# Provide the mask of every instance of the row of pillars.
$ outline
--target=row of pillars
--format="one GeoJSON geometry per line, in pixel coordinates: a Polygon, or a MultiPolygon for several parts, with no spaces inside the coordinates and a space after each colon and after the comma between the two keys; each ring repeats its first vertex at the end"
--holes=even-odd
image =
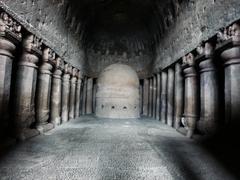
{"type": "Polygon", "coordinates": [[[9,131],[9,127],[13,127],[17,139],[23,140],[37,135],[52,129],[56,126],[80,116],[80,114],[92,113],[92,97],[91,93],[92,85],[92,79],[83,76],[81,71],[67,62],[63,61],[61,57],[56,54],[53,50],[43,43],[41,39],[30,33],[25,29],[7,13],[2,11],[0,14],[0,118],[0,130],[2,138],[9,131]]]}
{"type": "Polygon", "coordinates": [[[192,137],[197,132],[201,134],[208,135],[214,134],[222,127],[239,123],[240,111],[240,63],[240,27],[239,23],[235,23],[230,26],[222,30],[209,40],[202,43],[195,49],[183,57],[177,62],[155,74],[151,78],[144,79],[143,90],[143,115],[157,119],[168,125],[178,129],[184,128],[187,136],[192,137]],[[220,117],[225,114],[225,118],[220,117]]]}

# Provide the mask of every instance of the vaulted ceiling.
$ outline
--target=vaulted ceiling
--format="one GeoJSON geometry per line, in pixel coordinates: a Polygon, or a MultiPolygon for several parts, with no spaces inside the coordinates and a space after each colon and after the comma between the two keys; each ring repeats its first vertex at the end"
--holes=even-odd
{"type": "Polygon", "coordinates": [[[130,49],[133,50],[144,48],[150,49],[155,43],[159,43],[159,40],[167,26],[170,26],[178,11],[179,5],[183,0],[71,0],[69,10],[82,22],[81,26],[83,34],[81,36],[86,48],[92,47],[96,49],[108,48],[103,45],[109,40],[115,43],[108,43],[112,48],[125,51],[130,49]]]}

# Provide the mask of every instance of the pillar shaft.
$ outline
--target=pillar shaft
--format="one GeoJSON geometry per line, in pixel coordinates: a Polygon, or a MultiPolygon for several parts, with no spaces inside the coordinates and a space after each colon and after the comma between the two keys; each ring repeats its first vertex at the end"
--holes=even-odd
{"type": "Polygon", "coordinates": [[[92,114],[93,112],[93,80],[92,78],[88,78],[87,83],[87,92],[86,107],[86,114],[92,114]]]}
{"type": "Polygon", "coordinates": [[[161,108],[160,106],[161,110],[161,121],[164,123],[166,123],[167,113],[167,73],[163,71],[161,74],[161,84],[162,88],[161,95],[161,104],[160,102],[161,108]]]}
{"type": "Polygon", "coordinates": [[[210,52],[211,54],[205,54],[204,58],[200,60],[199,66],[200,70],[200,96],[201,98],[200,119],[198,122],[198,130],[205,134],[212,134],[216,132],[218,124],[217,122],[219,119],[218,115],[219,113],[219,94],[217,76],[216,72],[216,68],[213,61],[213,48],[211,44],[206,42],[205,47],[205,52],[210,52]]]}
{"type": "Polygon", "coordinates": [[[20,60],[18,64],[16,75],[15,94],[15,103],[14,112],[15,110],[14,116],[16,131],[17,138],[21,140],[32,137],[39,134],[38,130],[30,129],[30,127],[35,121],[35,95],[36,87],[37,71],[37,67],[36,65],[39,60],[40,52],[39,50],[41,45],[38,42],[37,38],[32,35],[29,35],[24,39],[23,44],[23,51],[20,60]],[[31,47],[38,47],[34,49],[31,47]]]}
{"type": "Polygon", "coordinates": [[[175,66],[175,80],[174,97],[175,97],[174,102],[174,126],[177,130],[179,128],[181,123],[181,119],[183,115],[183,108],[184,104],[183,100],[184,94],[184,86],[182,72],[181,68],[181,64],[179,63],[178,62],[175,66]]]}
{"type": "Polygon", "coordinates": [[[70,84],[70,98],[69,107],[70,105],[69,110],[69,117],[70,119],[74,119],[75,117],[75,112],[76,96],[76,87],[77,79],[76,75],[77,71],[74,67],[73,71],[70,84]]]}
{"type": "MultiPolygon", "coordinates": [[[[16,49],[16,44],[20,42],[21,41],[21,34],[19,34],[20,36],[18,36],[15,32],[14,35],[13,35],[7,31],[8,20],[12,18],[5,13],[1,13],[0,23],[1,27],[0,32],[0,80],[0,114],[1,118],[0,125],[0,138],[6,135],[6,132],[10,122],[9,121],[10,117],[9,110],[10,90],[11,85],[12,67],[15,49],[16,49]],[[3,18],[3,15],[5,15],[5,18],[3,18]]],[[[19,25],[20,29],[19,28],[18,33],[20,33],[21,28],[19,25]]]]}
{"type": "Polygon", "coordinates": [[[149,97],[148,112],[148,116],[151,117],[153,116],[153,80],[151,77],[149,80],[149,97]]]}
{"type": "Polygon", "coordinates": [[[167,91],[167,123],[169,126],[173,126],[173,122],[174,122],[173,118],[174,114],[174,70],[171,68],[168,69],[167,91]]]}
{"type": "Polygon", "coordinates": [[[40,132],[44,132],[49,130],[53,128],[53,124],[49,124],[50,110],[50,98],[51,86],[52,76],[52,72],[51,72],[53,67],[51,63],[54,58],[52,53],[54,53],[48,48],[47,47],[44,51],[43,56],[43,61],[39,69],[37,81],[36,101],[36,118],[37,128],[40,132]]]}
{"type": "Polygon", "coordinates": [[[156,109],[157,95],[157,77],[155,74],[153,77],[153,116],[156,120],[156,109]]]}
{"type": "Polygon", "coordinates": [[[223,52],[222,51],[221,57],[223,58],[225,67],[225,118],[226,124],[230,124],[234,126],[238,127],[240,123],[239,124],[240,110],[239,111],[240,103],[240,95],[239,97],[240,91],[240,26],[239,24],[235,24],[230,28],[232,28],[232,32],[236,32],[235,33],[232,38],[233,42],[233,46],[223,52]]]}
{"type": "Polygon", "coordinates": [[[184,60],[185,63],[187,60],[187,64],[184,64],[183,69],[185,81],[185,90],[184,103],[185,101],[184,110],[184,124],[188,131],[187,133],[187,137],[192,137],[193,134],[196,127],[196,123],[198,118],[198,105],[197,101],[198,97],[197,76],[197,75],[194,64],[194,58],[192,54],[189,54],[186,61],[184,60]]]}
{"type": "Polygon", "coordinates": [[[79,70],[78,75],[77,85],[76,92],[76,106],[75,104],[76,110],[75,108],[76,117],[80,117],[80,106],[81,92],[82,78],[81,72],[79,70]]]}
{"type": "Polygon", "coordinates": [[[64,123],[68,121],[69,119],[69,104],[70,88],[70,76],[71,70],[68,64],[65,64],[63,79],[62,84],[62,123],[64,123]]]}
{"type": "Polygon", "coordinates": [[[140,98],[139,96],[140,100],[139,99],[140,106],[139,104],[140,109],[140,113],[142,116],[143,112],[143,84],[140,83],[139,90],[140,98]]]}
{"type": "Polygon", "coordinates": [[[159,120],[160,120],[160,103],[161,89],[161,77],[159,72],[157,75],[157,91],[156,106],[156,119],[159,120]]]}
{"type": "Polygon", "coordinates": [[[82,114],[85,115],[86,113],[86,104],[87,90],[87,79],[85,76],[84,80],[83,89],[82,104],[82,114]]]}
{"type": "Polygon", "coordinates": [[[143,115],[146,116],[148,115],[148,111],[149,97],[149,81],[148,79],[144,79],[144,83],[143,96],[143,115]]]}
{"type": "MultiPolygon", "coordinates": [[[[51,96],[51,101],[50,122],[55,125],[54,126],[62,124],[61,123],[61,105],[62,83],[62,68],[58,65],[56,65],[53,75],[52,85],[51,96]]],[[[57,64],[61,62],[60,61],[58,58],[57,62],[58,60],[57,64]]]]}
{"type": "Polygon", "coordinates": [[[93,88],[93,113],[97,112],[96,111],[96,97],[97,89],[97,85],[96,81],[94,81],[93,88]]]}

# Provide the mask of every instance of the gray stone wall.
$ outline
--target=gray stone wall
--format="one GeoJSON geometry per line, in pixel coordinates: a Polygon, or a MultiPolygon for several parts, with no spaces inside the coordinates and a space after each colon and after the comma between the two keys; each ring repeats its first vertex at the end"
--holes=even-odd
{"type": "Polygon", "coordinates": [[[192,0],[187,2],[183,3],[179,14],[171,25],[167,29],[156,50],[157,51],[154,66],[154,68],[164,68],[171,64],[198,46],[200,42],[206,40],[216,34],[219,29],[226,26],[230,23],[239,19],[240,17],[240,0],[192,0]]]}
{"type": "Polygon", "coordinates": [[[0,6],[22,23],[26,29],[44,39],[45,43],[58,53],[60,56],[64,57],[66,61],[72,64],[72,65],[81,69],[84,69],[84,64],[85,54],[83,49],[79,40],[79,33],[77,27],[79,22],[74,21],[74,16],[70,16],[67,11],[69,7],[67,1],[61,0],[5,0],[0,1],[0,6]]]}
{"type": "Polygon", "coordinates": [[[112,54],[108,54],[108,52],[101,53],[103,52],[100,51],[88,50],[86,54],[87,54],[89,71],[93,76],[97,77],[102,70],[108,66],[115,63],[122,63],[131,66],[137,73],[140,78],[144,78],[149,76],[151,75],[153,58],[151,53],[145,53],[141,52],[137,53],[131,52],[131,54],[126,52],[121,53],[120,55],[116,50],[116,52],[112,54]]]}

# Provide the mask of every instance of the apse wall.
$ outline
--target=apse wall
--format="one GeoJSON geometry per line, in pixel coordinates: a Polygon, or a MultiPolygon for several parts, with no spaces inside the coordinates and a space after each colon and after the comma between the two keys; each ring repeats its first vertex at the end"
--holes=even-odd
{"type": "Polygon", "coordinates": [[[59,56],[64,57],[66,61],[70,63],[74,66],[80,69],[84,69],[84,64],[85,54],[80,40],[80,27],[81,23],[76,18],[73,14],[75,13],[71,8],[68,1],[41,0],[4,0],[0,2],[0,6],[4,9],[16,19],[24,25],[26,29],[39,37],[45,41],[45,44],[49,45],[59,56]]]}
{"type": "Polygon", "coordinates": [[[132,118],[140,118],[139,91],[139,79],[135,71],[129,66],[121,64],[113,64],[104,69],[100,75],[98,79],[97,87],[96,102],[96,116],[103,118],[115,118],[119,119],[132,118]]]}

